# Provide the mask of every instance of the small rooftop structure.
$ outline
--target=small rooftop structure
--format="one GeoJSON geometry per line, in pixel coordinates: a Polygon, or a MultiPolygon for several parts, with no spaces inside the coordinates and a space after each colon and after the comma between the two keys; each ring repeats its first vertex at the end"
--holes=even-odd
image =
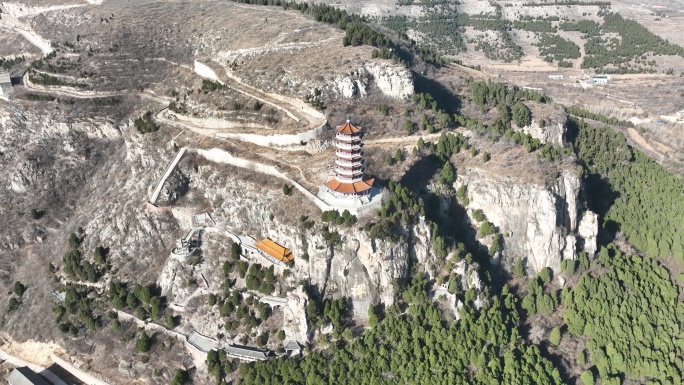
{"type": "Polygon", "coordinates": [[[208,353],[210,350],[214,349],[217,344],[217,341],[208,337],[204,336],[193,330],[190,334],[186,336],[186,339],[189,344],[204,353],[208,353]]]}
{"type": "Polygon", "coordinates": [[[216,225],[216,223],[213,219],[209,214],[209,213],[204,212],[199,214],[193,215],[191,220],[193,228],[194,227],[207,226],[216,225]]]}
{"type": "Polygon", "coordinates": [[[371,189],[374,182],[374,179],[363,180],[352,183],[345,183],[340,181],[336,179],[332,179],[324,184],[331,190],[339,193],[348,194],[361,194],[371,189]]]}
{"type": "Polygon", "coordinates": [[[296,341],[294,340],[290,340],[284,347],[284,348],[286,352],[289,356],[298,356],[302,353],[303,346],[296,341]]]}
{"type": "Polygon", "coordinates": [[[267,359],[270,353],[270,350],[246,346],[234,344],[229,344],[225,349],[226,353],[241,360],[248,361],[254,361],[259,360],[263,361],[267,359]]]}
{"type": "Polygon", "coordinates": [[[294,257],[291,250],[284,247],[278,244],[269,238],[268,237],[255,243],[255,246],[260,250],[279,261],[284,262],[288,262],[294,260],[294,257]]]}
{"type": "Polygon", "coordinates": [[[351,123],[350,124],[350,120],[347,120],[346,123],[337,127],[336,130],[338,133],[351,134],[357,134],[361,132],[361,131],[360,127],[357,127],[351,123]]]}
{"type": "Polygon", "coordinates": [[[10,75],[7,73],[2,72],[1,74],[0,72],[0,98],[9,99],[13,91],[10,75]]]}
{"type": "Polygon", "coordinates": [[[36,373],[28,367],[24,366],[25,367],[15,368],[6,378],[10,385],[49,385],[49,383],[36,373]]]}
{"type": "Polygon", "coordinates": [[[606,74],[593,74],[595,75],[590,75],[589,80],[588,78],[587,83],[603,84],[607,84],[610,80],[610,76],[606,74]]]}

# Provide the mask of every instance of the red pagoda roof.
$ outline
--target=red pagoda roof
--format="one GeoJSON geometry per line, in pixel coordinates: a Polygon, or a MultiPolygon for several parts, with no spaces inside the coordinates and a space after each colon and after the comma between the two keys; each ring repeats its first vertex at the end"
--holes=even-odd
{"type": "Polygon", "coordinates": [[[361,131],[360,127],[357,127],[348,121],[345,124],[341,125],[336,128],[336,131],[340,133],[351,134],[355,134],[360,132],[361,131]]]}
{"type": "Polygon", "coordinates": [[[362,181],[351,183],[342,182],[334,178],[325,183],[325,186],[334,191],[342,193],[360,193],[369,190],[372,186],[374,182],[374,179],[370,179],[362,181]]]}

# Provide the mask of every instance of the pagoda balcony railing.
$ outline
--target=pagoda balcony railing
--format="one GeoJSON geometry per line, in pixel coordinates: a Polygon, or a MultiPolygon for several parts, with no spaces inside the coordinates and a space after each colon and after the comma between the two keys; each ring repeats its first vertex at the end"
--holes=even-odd
{"type": "Polygon", "coordinates": [[[359,141],[361,140],[359,136],[354,136],[337,133],[336,136],[337,139],[349,142],[354,141],[359,141]]]}
{"type": "Polygon", "coordinates": [[[363,176],[363,172],[362,172],[358,170],[354,171],[337,168],[336,167],[335,172],[337,175],[341,175],[347,177],[359,177],[359,178],[363,176]]]}
{"type": "Polygon", "coordinates": [[[359,151],[355,153],[346,152],[340,151],[335,151],[335,156],[339,158],[350,159],[360,159],[362,156],[363,151],[359,151]]]}
{"type": "Polygon", "coordinates": [[[344,143],[337,143],[336,146],[339,149],[345,150],[352,151],[360,150],[361,148],[358,144],[356,145],[348,145],[344,143]]]}
{"type": "Polygon", "coordinates": [[[352,174],[362,174],[362,168],[360,167],[352,169],[347,168],[338,166],[334,168],[335,172],[339,172],[338,171],[342,173],[351,175],[352,174]]]}
{"type": "Polygon", "coordinates": [[[357,168],[363,167],[360,161],[357,161],[353,162],[342,159],[335,159],[335,164],[342,167],[357,168]]]}

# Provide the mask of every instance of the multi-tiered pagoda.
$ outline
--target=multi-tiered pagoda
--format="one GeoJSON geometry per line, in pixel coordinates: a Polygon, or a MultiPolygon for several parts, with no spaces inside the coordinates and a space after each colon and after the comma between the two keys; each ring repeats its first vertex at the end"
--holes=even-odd
{"type": "Polygon", "coordinates": [[[356,197],[370,194],[374,179],[364,179],[362,161],[361,138],[361,128],[353,125],[348,119],[345,124],[341,125],[336,128],[336,148],[334,166],[334,173],[325,184],[331,194],[337,198],[356,197]]]}

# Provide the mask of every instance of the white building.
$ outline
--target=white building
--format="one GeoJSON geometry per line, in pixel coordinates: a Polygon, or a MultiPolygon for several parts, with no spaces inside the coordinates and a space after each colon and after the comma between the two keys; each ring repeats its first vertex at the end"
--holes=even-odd
{"type": "Polygon", "coordinates": [[[606,74],[597,74],[593,75],[590,75],[589,81],[587,81],[588,83],[601,84],[606,84],[610,81],[610,76],[606,74]]]}
{"type": "Polygon", "coordinates": [[[13,91],[10,75],[7,73],[0,73],[0,98],[4,99],[9,100],[10,97],[13,91]]]}

